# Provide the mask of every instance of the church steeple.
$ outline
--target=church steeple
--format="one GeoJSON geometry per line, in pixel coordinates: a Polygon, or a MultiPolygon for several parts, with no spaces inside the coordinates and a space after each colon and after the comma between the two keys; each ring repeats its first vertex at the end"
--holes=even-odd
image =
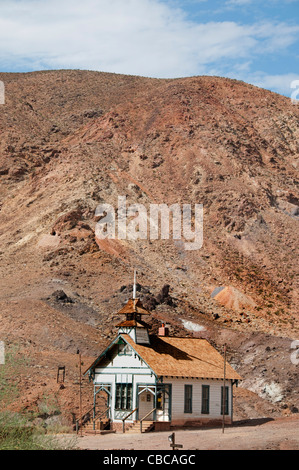
{"type": "Polygon", "coordinates": [[[134,271],[134,276],[133,291],[133,300],[137,299],[136,298],[136,268],[134,271]]]}
{"type": "Polygon", "coordinates": [[[125,320],[118,324],[119,333],[129,334],[136,344],[150,344],[148,331],[149,325],[144,321],[142,317],[146,315],[151,315],[149,311],[144,308],[140,300],[136,298],[136,269],[134,272],[134,276],[133,293],[132,297],[122,309],[117,313],[125,315],[125,320]]]}

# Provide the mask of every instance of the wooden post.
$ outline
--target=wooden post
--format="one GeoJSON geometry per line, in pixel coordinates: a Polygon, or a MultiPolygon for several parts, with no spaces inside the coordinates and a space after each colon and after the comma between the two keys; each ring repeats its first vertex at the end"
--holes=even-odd
{"type": "Polygon", "coordinates": [[[225,410],[226,392],[225,386],[226,380],[226,343],[224,346],[224,362],[223,385],[222,404],[223,419],[222,426],[222,433],[224,433],[225,421],[225,410]]]}
{"type": "Polygon", "coordinates": [[[176,450],[180,448],[183,448],[183,445],[179,444],[176,444],[175,439],[175,433],[173,432],[169,437],[168,435],[168,440],[171,442],[170,447],[172,447],[173,450],[176,450]]]}
{"type": "Polygon", "coordinates": [[[60,371],[62,371],[62,383],[64,383],[65,377],[65,366],[58,366],[57,375],[57,383],[61,383],[60,380],[60,371]]]}

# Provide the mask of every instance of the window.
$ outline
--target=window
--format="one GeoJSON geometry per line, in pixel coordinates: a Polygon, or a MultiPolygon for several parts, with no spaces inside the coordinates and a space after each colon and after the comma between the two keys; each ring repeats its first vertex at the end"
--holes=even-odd
{"type": "Polygon", "coordinates": [[[223,385],[221,388],[221,415],[226,414],[224,415],[228,415],[229,413],[228,398],[229,400],[229,387],[226,386],[225,389],[225,397],[224,397],[223,396],[223,385]],[[223,411],[223,398],[224,398],[224,410],[224,414],[223,411]]]}
{"type": "Polygon", "coordinates": [[[116,384],[116,394],[115,405],[115,409],[120,410],[131,410],[132,408],[132,384],[116,384]]]}
{"type": "Polygon", "coordinates": [[[192,413],[192,385],[185,385],[184,402],[184,413],[192,413]]]}
{"type": "Polygon", "coordinates": [[[210,393],[210,389],[209,385],[202,385],[202,408],[201,413],[204,414],[209,414],[209,403],[210,393]]]}
{"type": "Polygon", "coordinates": [[[132,351],[131,347],[127,344],[121,344],[123,343],[119,344],[118,345],[118,355],[121,356],[130,356],[132,355],[132,351]]]}

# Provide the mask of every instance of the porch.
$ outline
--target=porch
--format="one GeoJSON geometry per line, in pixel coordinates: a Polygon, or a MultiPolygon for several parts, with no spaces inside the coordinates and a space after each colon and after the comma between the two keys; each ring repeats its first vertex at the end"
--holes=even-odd
{"type": "Polygon", "coordinates": [[[84,414],[82,418],[77,420],[77,424],[76,428],[78,433],[82,422],[83,429],[87,429],[91,432],[98,433],[105,431],[130,432],[147,432],[155,430],[169,429],[171,420],[171,384],[136,384],[134,392],[132,383],[117,383],[115,384],[98,384],[94,386],[94,403],[93,408],[84,414]]]}

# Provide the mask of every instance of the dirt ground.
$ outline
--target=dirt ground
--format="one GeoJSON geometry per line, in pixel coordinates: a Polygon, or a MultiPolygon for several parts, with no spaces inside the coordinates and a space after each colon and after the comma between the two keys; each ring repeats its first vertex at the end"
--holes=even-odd
{"type": "MultiPolygon", "coordinates": [[[[183,445],[183,450],[299,450],[299,417],[293,418],[280,418],[272,420],[266,419],[252,420],[247,424],[236,423],[230,427],[226,427],[222,433],[222,428],[204,429],[188,429],[175,431],[175,442],[183,445]]],[[[168,439],[170,431],[163,432],[136,434],[112,434],[100,435],[78,436],[76,442],[76,448],[84,450],[170,450],[170,445],[168,439]]],[[[70,435],[59,436],[59,440],[68,439],[70,435]]]]}

